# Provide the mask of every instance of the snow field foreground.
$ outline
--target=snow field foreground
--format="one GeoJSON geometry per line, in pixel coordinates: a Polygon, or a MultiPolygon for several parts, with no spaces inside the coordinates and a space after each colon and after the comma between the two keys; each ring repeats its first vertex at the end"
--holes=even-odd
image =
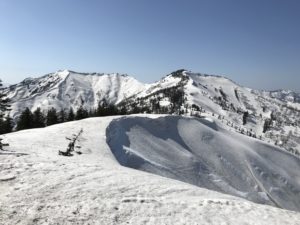
{"type": "MultiPolygon", "coordinates": [[[[11,145],[0,152],[0,224],[6,225],[13,224],[240,224],[299,224],[300,214],[294,212],[257,204],[238,198],[201,188],[174,180],[120,166],[114,157],[108,145],[106,136],[107,128],[113,119],[120,119],[120,117],[109,117],[105,118],[96,118],[56,125],[46,128],[23,131],[5,135],[3,139],[11,145]],[[58,151],[67,149],[68,142],[65,138],[79,132],[82,127],[83,133],[77,145],[81,146],[80,150],[83,154],[70,157],[59,156],[58,151]]],[[[126,117],[138,121],[144,118],[134,117],[126,117]]]]}

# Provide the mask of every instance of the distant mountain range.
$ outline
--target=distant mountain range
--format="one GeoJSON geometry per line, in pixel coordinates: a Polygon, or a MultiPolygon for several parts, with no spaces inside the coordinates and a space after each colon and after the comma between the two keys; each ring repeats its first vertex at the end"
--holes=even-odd
{"type": "Polygon", "coordinates": [[[300,94],[295,92],[282,90],[274,91],[260,91],[241,86],[226,77],[196,73],[185,70],[176,71],[151,84],[145,84],[128,75],[120,74],[80,73],[66,70],[48,74],[39,78],[28,78],[17,84],[7,87],[5,91],[11,100],[12,108],[10,114],[15,120],[26,107],[33,110],[39,107],[45,111],[53,107],[59,110],[63,109],[68,110],[72,107],[75,111],[81,106],[90,109],[96,108],[99,102],[105,101],[120,108],[124,108],[127,112],[136,113],[183,114],[198,116],[208,114],[213,115],[223,122],[230,129],[280,146],[294,154],[299,155],[300,151],[300,94]]]}

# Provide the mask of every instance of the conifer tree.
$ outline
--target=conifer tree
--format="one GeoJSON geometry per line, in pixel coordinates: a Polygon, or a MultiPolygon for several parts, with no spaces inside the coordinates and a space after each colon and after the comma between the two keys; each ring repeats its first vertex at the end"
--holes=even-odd
{"type": "Polygon", "coordinates": [[[265,133],[270,129],[272,121],[271,119],[266,119],[263,126],[263,133],[265,133]]]}
{"type": "Polygon", "coordinates": [[[17,123],[17,130],[20,130],[33,128],[33,115],[29,108],[27,107],[22,113],[19,118],[18,122],[17,123]]]}
{"type": "Polygon", "coordinates": [[[98,107],[96,111],[96,115],[99,116],[106,116],[115,115],[119,114],[119,112],[116,106],[112,104],[110,104],[104,99],[103,98],[102,102],[99,102],[98,107]]]}
{"type": "Polygon", "coordinates": [[[76,113],[75,119],[78,120],[79,120],[83,119],[88,118],[88,111],[82,106],[80,106],[76,113]]]}
{"type": "Polygon", "coordinates": [[[9,111],[9,99],[8,99],[6,94],[3,91],[3,86],[1,78],[0,81],[0,133],[2,134],[6,133],[10,133],[12,131],[13,127],[12,119],[11,119],[9,115],[4,118],[3,118],[5,114],[6,111],[9,111]]]}
{"type": "Polygon", "coordinates": [[[2,85],[3,87],[2,81],[0,78],[0,117],[2,117],[5,112],[9,110],[9,99],[8,99],[6,94],[4,93],[3,92],[2,85]]]}
{"type": "Polygon", "coordinates": [[[103,99],[102,102],[99,102],[98,105],[96,112],[96,115],[99,116],[105,116],[107,115],[107,111],[106,113],[108,105],[105,99],[103,99]]]}
{"type": "Polygon", "coordinates": [[[42,112],[40,108],[37,108],[33,113],[33,128],[38,128],[45,127],[45,117],[42,112]]]}
{"type": "Polygon", "coordinates": [[[249,112],[247,111],[243,113],[243,125],[246,125],[248,116],[249,116],[249,112]]]}
{"type": "Polygon", "coordinates": [[[119,111],[118,113],[121,115],[127,115],[128,113],[128,112],[125,105],[123,105],[119,111]]]}
{"type": "Polygon", "coordinates": [[[3,117],[1,118],[0,119],[0,135],[3,134],[7,133],[5,131],[5,121],[3,117]]]}
{"type": "Polygon", "coordinates": [[[52,109],[48,110],[46,118],[46,126],[48,126],[53,125],[58,123],[58,117],[57,112],[55,108],[50,108],[52,109]]]}
{"type": "Polygon", "coordinates": [[[3,129],[4,133],[9,133],[13,131],[13,125],[14,127],[13,120],[9,115],[4,118],[3,129]]]}
{"type": "Polygon", "coordinates": [[[75,117],[75,115],[72,107],[71,107],[68,114],[67,121],[74,121],[75,117]]]}
{"type": "Polygon", "coordinates": [[[90,109],[88,113],[88,117],[95,117],[96,115],[96,111],[94,109],[90,109]]]}
{"type": "Polygon", "coordinates": [[[0,118],[0,135],[5,133],[4,128],[4,119],[2,118],[0,118]]]}
{"type": "Polygon", "coordinates": [[[59,123],[63,123],[67,121],[67,117],[66,113],[64,109],[61,109],[59,112],[58,117],[58,121],[59,123]]]}

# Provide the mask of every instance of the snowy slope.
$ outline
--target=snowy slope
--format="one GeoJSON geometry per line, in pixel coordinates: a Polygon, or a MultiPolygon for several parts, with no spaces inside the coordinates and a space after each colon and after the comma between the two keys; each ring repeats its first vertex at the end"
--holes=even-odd
{"type": "Polygon", "coordinates": [[[292,91],[290,90],[279,90],[275,91],[268,92],[265,94],[269,94],[270,97],[280,99],[278,100],[294,103],[300,103],[300,94],[292,91]]]}
{"type": "MultiPolygon", "coordinates": [[[[144,154],[143,150],[137,147],[143,145],[147,148],[143,140],[148,140],[153,148],[153,154],[157,155],[159,145],[161,150],[171,143],[174,147],[174,154],[187,162],[192,152],[187,152],[182,146],[182,141],[176,136],[177,130],[168,135],[174,139],[163,136],[168,134],[160,132],[156,133],[156,139],[151,139],[153,134],[148,138],[149,133],[145,133],[147,129],[140,124],[147,124],[151,121],[150,129],[157,131],[164,119],[170,125],[177,117],[167,117],[163,119],[149,120],[159,116],[140,116],[136,118],[132,116],[127,119],[116,117],[96,118],[62,124],[40,129],[35,129],[9,134],[4,136],[5,141],[9,142],[10,146],[0,153],[1,162],[0,167],[0,224],[173,224],[269,224],[299,224],[300,214],[265,205],[259,205],[240,198],[230,196],[158,176],[123,167],[118,164],[107,143],[106,133],[111,131],[109,125],[113,119],[119,119],[112,124],[125,125],[135,121],[137,125],[128,131],[128,136],[140,154],[144,154]],[[70,157],[64,157],[57,155],[58,151],[66,148],[69,142],[64,138],[78,132],[81,128],[84,130],[79,143],[83,154],[70,157]]],[[[201,134],[209,131],[216,136],[213,139],[216,147],[221,138],[228,138],[226,132],[217,124],[205,127],[208,122],[187,119],[178,120],[178,129],[181,139],[194,150],[195,135],[187,130],[198,127],[201,134]],[[217,133],[209,128],[214,127],[221,131],[217,133]],[[190,125],[195,123],[196,127],[190,125]]],[[[257,157],[257,161],[251,163],[260,166],[266,161],[272,163],[263,170],[270,171],[277,160],[275,155],[279,154],[286,164],[293,165],[295,160],[292,156],[276,152],[279,150],[270,148],[269,152],[273,152],[275,156],[270,159],[257,157]]],[[[242,159],[247,155],[260,154],[249,148],[247,153],[244,146],[239,154],[233,149],[236,158],[242,159]]],[[[299,177],[284,166],[280,167],[277,174],[285,173],[285,177],[294,176],[295,182],[299,182],[299,177]]],[[[159,163],[171,163],[169,158],[163,157],[159,163]]],[[[253,173],[258,179],[262,178],[253,167],[253,173]]],[[[230,155],[229,149],[225,149],[224,156],[230,155]]],[[[237,162],[244,173],[245,167],[237,162]]],[[[245,143],[256,143],[248,139],[245,143]]],[[[171,155],[163,150],[161,154],[171,155]]],[[[232,169],[228,168],[224,171],[229,173],[232,169]]],[[[210,141],[208,133],[205,140],[210,141]]],[[[255,183],[250,175],[251,182],[255,183]]],[[[199,142],[205,145],[205,141],[199,142]]],[[[221,161],[215,161],[216,165],[221,161]]],[[[216,153],[212,151],[211,156],[216,153]]]]}
{"type": "Polygon", "coordinates": [[[7,90],[8,96],[11,100],[12,107],[11,116],[16,118],[25,107],[28,107],[33,110],[40,106],[44,111],[54,106],[57,110],[64,109],[69,110],[71,106],[75,110],[81,106],[81,105],[88,109],[97,107],[98,103],[104,99],[106,99],[109,103],[116,104],[120,102],[124,99],[138,93],[144,89],[144,85],[133,78],[126,75],[114,74],[93,74],[81,73],[65,70],[50,74],[34,79],[29,78],[18,84],[11,86],[7,90]]]}
{"type": "Polygon", "coordinates": [[[276,144],[295,154],[300,155],[300,134],[298,131],[300,124],[300,105],[298,99],[299,94],[288,91],[279,91],[275,92],[259,91],[243,87],[226,78],[222,77],[197,74],[186,72],[190,79],[186,87],[187,100],[188,104],[195,104],[200,106],[210,114],[214,113],[216,117],[221,116],[223,122],[241,132],[245,133],[249,132],[258,137],[270,143],[276,144]],[[265,133],[263,133],[264,121],[272,119],[270,129],[265,133]],[[242,118],[244,112],[248,112],[249,116],[245,125],[242,118]]]}
{"type": "Polygon", "coordinates": [[[248,137],[228,131],[219,123],[207,118],[199,119],[170,116],[157,119],[133,118],[122,118],[111,123],[107,130],[108,142],[117,159],[122,165],[146,171],[190,183],[198,186],[248,199],[255,202],[272,205],[287,209],[300,211],[300,159],[280,149],[248,137]]]}

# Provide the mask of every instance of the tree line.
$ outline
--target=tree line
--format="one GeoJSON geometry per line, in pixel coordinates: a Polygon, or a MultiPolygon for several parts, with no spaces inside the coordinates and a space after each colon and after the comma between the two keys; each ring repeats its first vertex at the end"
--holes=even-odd
{"type": "Polygon", "coordinates": [[[35,109],[37,110],[32,111],[27,107],[21,114],[17,122],[16,126],[16,130],[20,130],[36,128],[40,128],[66,122],[83,119],[91,117],[111,116],[114,115],[122,115],[126,112],[124,110],[120,111],[116,106],[106,103],[108,102],[104,100],[99,103],[97,108],[93,111],[92,109],[88,110],[81,105],[75,112],[72,107],[68,110],[63,109],[58,111],[54,108],[51,108],[44,113],[40,108],[35,109]]]}

